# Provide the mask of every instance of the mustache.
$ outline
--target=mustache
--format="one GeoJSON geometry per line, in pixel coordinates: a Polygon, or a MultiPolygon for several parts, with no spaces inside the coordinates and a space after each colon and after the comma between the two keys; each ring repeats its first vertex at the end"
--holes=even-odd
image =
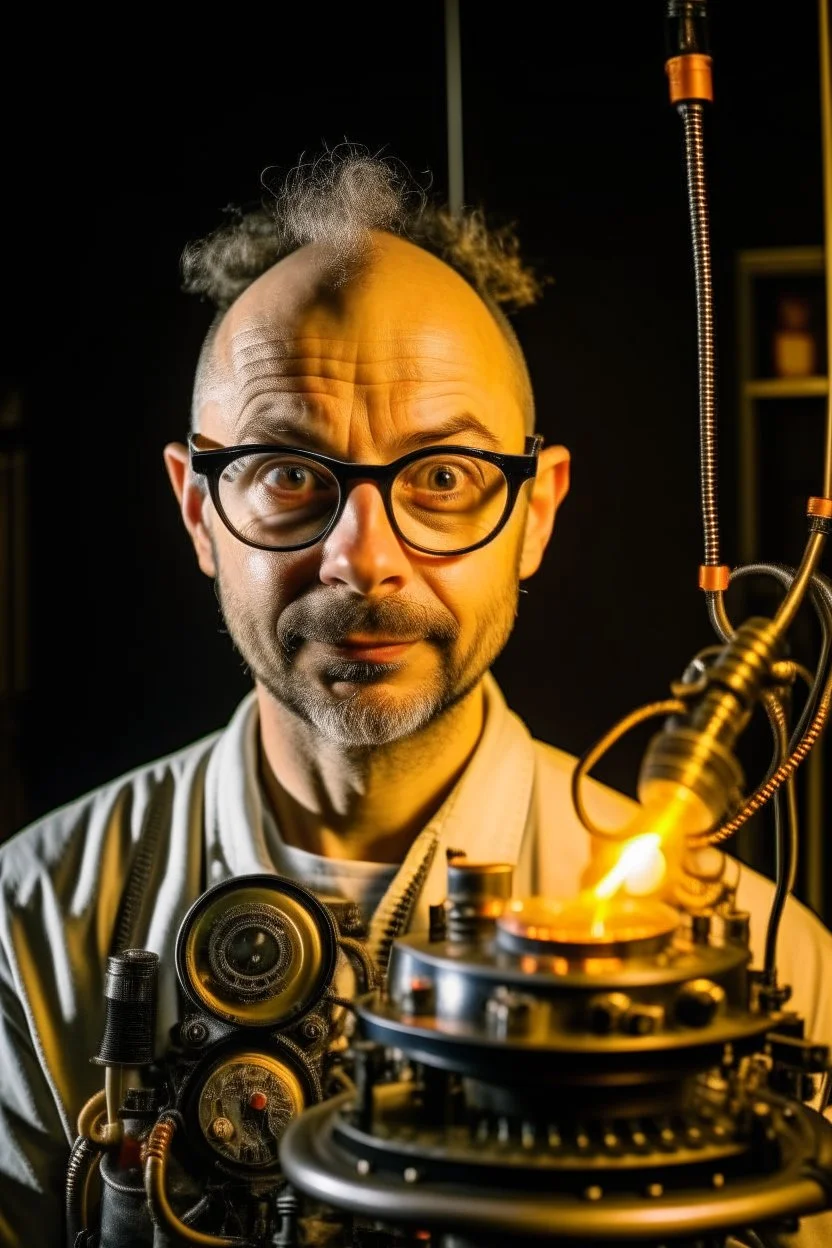
{"type": "Polygon", "coordinates": [[[306,640],[335,645],[341,644],[351,635],[369,636],[378,635],[388,641],[422,639],[446,646],[455,642],[459,634],[459,624],[448,613],[431,609],[420,603],[404,601],[392,596],[375,601],[368,601],[357,596],[340,598],[318,596],[314,594],[288,605],[281,614],[277,626],[278,641],[285,653],[292,657],[306,640]]]}

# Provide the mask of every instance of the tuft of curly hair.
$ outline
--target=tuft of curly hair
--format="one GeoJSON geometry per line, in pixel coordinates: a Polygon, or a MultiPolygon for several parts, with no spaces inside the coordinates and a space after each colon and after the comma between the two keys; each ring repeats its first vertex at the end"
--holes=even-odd
{"type": "Polygon", "coordinates": [[[182,255],[183,289],[211,301],[219,312],[224,312],[253,281],[284,256],[309,243],[323,244],[328,261],[328,275],[333,286],[340,286],[368,260],[372,252],[372,231],[386,231],[404,238],[436,255],[462,275],[485,300],[509,312],[537,302],[549,278],[540,278],[522,258],[514,225],[491,227],[482,208],[464,209],[455,215],[444,205],[430,201],[426,191],[398,159],[371,154],[367,147],[345,142],[307,161],[301,159],[280,184],[272,186],[273,171],[266,170],[261,180],[273,198],[248,211],[232,206],[225,210],[232,218],[205,237],[187,244],[182,255]]]}

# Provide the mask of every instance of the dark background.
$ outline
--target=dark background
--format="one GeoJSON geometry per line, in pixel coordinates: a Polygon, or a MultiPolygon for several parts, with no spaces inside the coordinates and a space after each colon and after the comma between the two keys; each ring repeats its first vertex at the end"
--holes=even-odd
{"type": "MultiPolygon", "coordinates": [[[[404,9],[389,4],[228,10],[206,30],[202,10],[174,30],[170,14],[125,11],[112,30],[79,15],[51,21],[45,46],[33,20],[21,16],[8,53],[18,72],[6,101],[3,393],[17,396],[23,424],[6,437],[25,450],[28,466],[28,675],[15,709],[19,824],[223,725],[250,683],[219,627],[211,585],[199,573],[163,469],[161,447],[187,431],[190,379],[211,309],[179,291],[179,255],[185,242],[219,225],[224,205],[258,200],[262,169],[288,170],[299,157],[346,138],[399,157],[417,174],[431,169],[436,192],[447,188],[444,16],[441,0],[404,9]]],[[[523,598],[516,631],[495,670],[508,698],[537,736],[579,753],[623,713],[665,693],[696,650],[713,640],[696,578],[702,552],[699,500],[695,310],[680,121],[666,98],[663,3],[549,6],[522,0],[501,8],[461,1],[466,203],[484,205],[495,222],[516,221],[526,257],[554,279],[542,303],[514,318],[536,384],[541,430],[573,452],[573,484],[544,567],[523,598]]],[[[716,1],[711,7],[716,96],[707,131],[720,372],[721,510],[724,561],[736,563],[735,255],[739,249],[823,243],[817,5],[796,0],[766,25],[752,19],[763,7],[716,1]]],[[[780,524],[775,480],[764,483],[771,559],[798,560],[805,535],[780,524]]],[[[597,772],[631,793],[645,737],[635,733],[597,772]]],[[[767,743],[749,760],[755,777],[768,764],[767,743]]],[[[749,613],[737,595],[730,608],[749,613]]]]}

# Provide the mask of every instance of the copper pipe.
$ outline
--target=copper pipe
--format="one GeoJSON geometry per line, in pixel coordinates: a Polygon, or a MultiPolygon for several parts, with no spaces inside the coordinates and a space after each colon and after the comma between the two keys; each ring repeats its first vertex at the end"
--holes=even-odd
{"type": "Polygon", "coordinates": [[[811,532],[800,565],[786,595],[776,613],[773,622],[773,626],[779,635],[783,636],[792,623],[809,587],[813,575],[821,558],[826,541],[826,534],[819,532],[811,532]]]}
{"type": "Polygon", "coordinates": [[[230,1248],[243,1242],[235,1237],[218,1236],[197,1231],[180,1220],[169,1203],[166,1188],[167,1161],[171,1142],[176,1130],[176,1123],[172,1118],[163,1116],[154,1126],[148,1144],[144,1176],[148,1203],[154,1222],[188,1244],[201,1245],[205,1248],[230,1248]]]}
{"type": "Polygon", "coordinates": [[[86,1102],[78,1114],[77,1127],[78,1135],[85,1137],[100,1147],[109,1145],[117,1142],[121,1135],[119,1122],[115,1131],[108,1121],[106,1091],[102,1089],[86,1102]]]}

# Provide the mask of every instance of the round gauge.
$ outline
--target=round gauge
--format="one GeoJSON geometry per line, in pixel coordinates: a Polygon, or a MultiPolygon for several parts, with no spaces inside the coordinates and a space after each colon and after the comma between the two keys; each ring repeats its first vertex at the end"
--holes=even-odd
{"type": "Polygon", "coordinates": [[[268,1054],[245,1051],[224,1057],[210,1068],[196,1095],[196,1111],[200,1131],[208,1145],[226,1164],[246,1170],[264,1171],[279,1165],[278,1151],[280,1140],[288,1123],[303,1110],[305,1102],[302,1086],[296,1074],[286,1064],[268,1054]]]}
{"type": "Polygon", "coordinates": [[[285,976],[293,951],[293,941],[285,917],[278,914],[272,906],[244,904],[233,907],[218,920],[211,931],[208,942],[208,960],[216,982],[241,1001],[263,1001],[274,995],[285,976]]]}
{"type": "Polygon", "coordinates": [[[234,878],[210,889],[191,907],[180,928],[176,950],[177,975],[187,996],[198,1008],[205,1009],[224,1021],[251,1027],[283,1026],[314,1007],[331,982],[337,960],[337,932],[332,914],[311,892],[294,882],[277,876],[257,875],[234,878]]]}

